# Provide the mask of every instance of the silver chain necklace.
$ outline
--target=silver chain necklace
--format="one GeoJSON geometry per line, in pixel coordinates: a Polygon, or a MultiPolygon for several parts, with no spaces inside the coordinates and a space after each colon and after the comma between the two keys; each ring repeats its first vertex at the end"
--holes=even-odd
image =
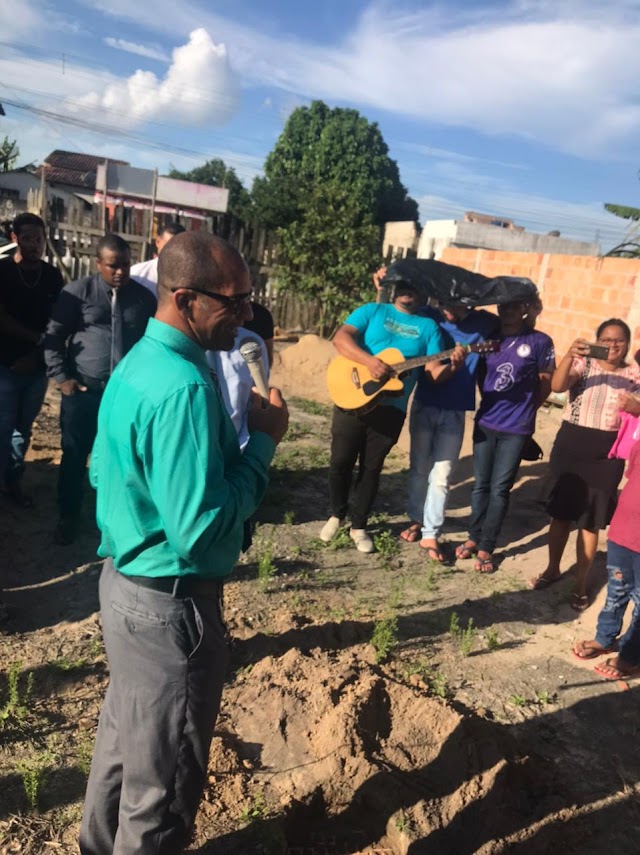
{"type": "Polygon", "coordinates": [[[21,269],[20,263],[17,264],[18,273],[21,280],[25,287],[29,289],[34,289],[39,283],[41,279],[43,270],[43,266],[42,262],[39,262],[39,268],[37,276],[33,282],[29,282],[25,277],[21,269]]]}

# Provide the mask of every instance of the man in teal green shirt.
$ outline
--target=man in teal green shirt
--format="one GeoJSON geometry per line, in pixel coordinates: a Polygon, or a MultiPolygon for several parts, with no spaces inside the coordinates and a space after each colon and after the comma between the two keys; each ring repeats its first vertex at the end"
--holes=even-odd
{"type": "Polygon", "coordinates": [[[168,243],[159,259],[158,311],[141,340],[120,363],[108,383],[102,400],[90,472],[97,495],[97,516],[102,535],[99,553],[105,560],[100,582],[101,616],[111,678],[99,724],[80,837],[81,855],[177,855],[186,845],[205,780],[209,748],[219,705],[227,657],[225,631],[220,610],[222,581],[231,571],[241,549],[245,521],[256,511],[267,485],[269,464],[289,422],[286,406],[278,390],[272,389],[267,407],[256,406],[249,414],[250,439],[243,454],[204,354],[206,350],[230,350],[238,327],[251,317],[249,271],[239,254],[223,241],[206,233],[183,233],[168,243]]]}

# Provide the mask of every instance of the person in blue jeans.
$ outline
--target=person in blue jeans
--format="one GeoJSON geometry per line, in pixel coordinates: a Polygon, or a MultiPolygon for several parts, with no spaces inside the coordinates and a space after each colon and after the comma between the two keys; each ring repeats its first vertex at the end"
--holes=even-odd
{"type": "MultiPolygon", "coordinates": [[[[434,383],[425,372],[419,376],[410,415],[410,467],[408,489],[408,513],[411,523],[399,536],[407,542],[418,542],[429,558],[441,562],[443,558],[438,540],[444,519],[451,472],[459,457],[464,434],[466,411],[474,411],[476,404],[475,396],[476,376],[481,356],[473,353],[466,356],[463,366],[444,383],[434,383]]],[[[499,329],[499,319],[490,312],[459,306],[443,306],[441,311],[428,307],[419,310],[419,314],[434,319],[441,329],[445,348],[453,347],[457,344],[468,345],[477,344],[497,336],[499,329]]]]}
{"type": "Polygon", "coordinates": [[[548,335],[532,329],[531,312],[537,312],[537,307],[523,301],[501,304],[498,309],[501,324],[499,352],[486,356],[486,374],[482,386],[482,401],[476,417],[473,440],[474,485],[471,498],[471,516],[468,539],[456,549],[456,558],[466,559],[477,555],[475,570],[489,574],[496,570],[493,554],[509,504],[509,494],[515,480],[525,446],[534,433],[537,409],[549,394],[551,379],[555,366],[554,345],[548,335]]]}
{"type": "Polygon", "coordinates": [[[21,482],[24,469],[24,459],[30,443],[32,426],[45,398],[47,383],[41,340],[51,314],[52,308],[63,286],[61,274],[56,268],[41,259],[45,246],[45,228],[42,219],[35,214],[24,213],[15,218],[11,234],[18,246],[15,256],[0,260],[0,483],[5,494],[19,507],[31,507],[33,500],[22,491],[21,482]]]}
{"type": "Polygon", "coordinates": [[[627,473],[628,480],[621,494],[609,529],[607,554],[608,584],[605,604],[599,615],[595,639],[580,641],[573,646],[573,653],[580,659],[589,660],[617,650],[617,655],[596,666],[595,670],[602,676],[611,680],[625,679],[640,674],[640,442],[636,442],[631,451],[627,473]],[[629,627],[623,636],[619,638],[625,611],[630,600],[634,602],[634,610],[629,627]]]}

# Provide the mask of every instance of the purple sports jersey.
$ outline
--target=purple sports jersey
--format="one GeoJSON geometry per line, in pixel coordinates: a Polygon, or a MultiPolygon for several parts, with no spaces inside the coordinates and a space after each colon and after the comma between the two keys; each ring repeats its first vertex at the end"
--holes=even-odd
{"type": "Polygon", "coordinates": [[[555,367],[554,341],[547,335],[536,330],[502,338],[500,351],[486,356],[486,375],[482,389],[482,399],[476,418],[478,423],[492,430],[515,434],[532,435],[535,428],[535,418],[538,405],[539,373],[552,372],[555,367]]]}

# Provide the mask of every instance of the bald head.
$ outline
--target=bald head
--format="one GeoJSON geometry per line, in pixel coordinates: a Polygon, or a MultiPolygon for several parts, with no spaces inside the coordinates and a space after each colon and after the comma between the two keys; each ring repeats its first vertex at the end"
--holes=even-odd
{"type": "Polygon", "coordinates": [[[158,258],[158,300],[161,305],[176,288],[190,288],[215,291],[234,281],[240,275],[246,275],[247,267],[240,253],[221,238],[204,232],[185,232],[175,236],[166,244],[158,258]]]}

